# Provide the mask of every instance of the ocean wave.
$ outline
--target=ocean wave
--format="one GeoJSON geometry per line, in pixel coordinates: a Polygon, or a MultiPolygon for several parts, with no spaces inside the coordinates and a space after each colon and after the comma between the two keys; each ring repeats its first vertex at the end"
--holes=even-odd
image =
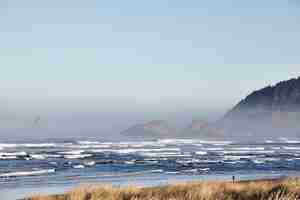
{"type": "Polygon", "coordinates": [[[151,149],[145,149],[134,148],[130,149],[98,149],[90,150],[90,152],[97,153],[112,152],[110,153],[125,154],[141,153],[146,152],[179,152],[182,150],[179,148],[169,148],[151,149]]]}
{"type": "Polygon", "coordinates": [[[204,171],[209,171],[211,169],[209,168],[201,168],[197,170],[204,171]]]}
{"type": "Polygon", "coordinates": [[[198,159],[192,158],[191,159],[177,160],[176,159],[176,163],[183,164],[184,164],[199,163],[203,161],[198,159]]]}
{"type": "Polygon", "coordinates": [[[291,140],[287,138],[281,137],[280,136],[279,140],[284,142],[285,143],[289,143],[293,144],[300,143],[300,141],[298,140],[291,140]]]}
{"type": "Polygon", "coordinates": [[[79,155],[85,152],[84,150],[73,150],[71,151],[59,152],[59,154],[68,155],[79,155]]]}
{"type": "Polygon", "coordinates": [[[140,153],[139,155],[146,157],[189,157],[192,155],[188,154],[181,154],[173,152],[164,152],[162,153],[140,153]]]}
{"type": "Polygon", "coordinates": [[[97,163],[94,161],[86,161],[88,162],[84,162],[85,167],[86,166],[89,166],[90,167],[95,165],[97,163]]]}
{"type": "Polygon", "coordinates": [[[246,159],[250,159],[257,158],[257,156],[250,156],[244,155],[246,156],[225,156],[224,155],[223,160],[237,160],[246,159]]]}
{"type": "Polygon", "coordinates": [[[73,144],[71,143],[0,143],[0,149],[13,148],[55,148],[57,147],[62,148],[67,147],[73,144]]]}
{"type": "Polygon", "coordinates": [[[209,148],[202,148],[202,150],[207,151],[222,151],[225,149],[221,147],[215,148],[211,147],[209,148]]]}
{"type": "Polygon", "coordinates": [[[204,144],[217,145],[228,145],[234,143],[231,141],[213,141],[205,140],[189,139],[162,139],[157,141],[160,143],[169,144],[179,145],[183,144],[184,145],[204,144]]]}
{"type": "Polygon", "coordinates": [[[17,146],[17,144],[4,143],[0,143],[0,147],[4,149],[5,148],[16,148],[17,146]]]}
{"type": "Polygon", "coordinates": [[[280,150],[282,148],[280,147],[271,147],[271,149],[276,150],[280,150]]]}
{"type": "Polygon", "coordinates": [[[253,161],[253,163],[258,164],[264,164],[265,162],[265,160],[257,159],[251,161],[253,161]]]}
{"type": "Polygon", "coordinates": [[[75,165],[73,166],[72,167],[72,168],[77,169],[84,169],[86,167],[83,165],[75,165]]]}
{"type": "Polygon", "coordinates": [[[180,172],[187,173],[197,173],[198,171],[198,169],[189,169],[187,170],[183,170],[180,172]]]}
{"type": "Polygon", "coordinates": [[[101,144],[91,144],[89,145],[74,145],[68,146],[68,148],[77,149],[84,149],[99,148],[109,148],[113,147],[111,145],[101,144]]]}
{"type": "Polygon", "coordinates": [[[81,159],[91,157],[94,155],[90,154],[77,154],[79,155],[73,154],[75,155],[64,155],[64,158],[67,159],[81,159]]]}
{"type": "Polygon", "coordinates": [[[266,149],[263,147],[237,147],[235,148],[231,148],[228,150],[241,151],[262,151],[266,149]]]}
{"type": "Polygon", "coordinates": [[[28,154],[24,151],[20,151],[22,152],[0,152],[0,156],[27,156],[28,154]]]}
{"type": "Polygon", "coordinates": [[[261,151],[222,151],[221,153],[226,155],[227,154],[273,154],[276,152],[273,150],[267,150],[263,151],[259,150],[261,151]]]}
{"type": "Polygon", "coordinates": [[[197,155],[207,155],[208,153],[204,151],[198,151],[194,153],[197,155]]]}
{"type": "Polygon", "coordinates": [[[51,154],[31,154],[29,155],[31,159],[42,160],[44,160],[48,158],[59,158],[63,157],[61,155],[51,154]]]}
{"type": "Polygon", "coordinates": [[[96,141],[77,141],[78,144],[88,145],[93,144],[100,144],[100,142],[96,141]]]}
{"type": "Polygon", "coordinates": [[[275,143],[275,141],[271,140],[265,140],[265,143],[275,143]]]}
{"type": "Polygon", "coordinates": [[[0,160],[14,160],[19,158],[16,156],[1,156],[0,154],[0,160]]]}
{"type": "Polygon", "coordinates": [[[283,149],[288,150],[300,150],[300,147],[290,147],[286,146],[288,147],[282,147],[283,149]]]}
{"type": "Polygon", "coordinates": [[[55,173],[55,169],[48,169],[46,170],[29,171],[15,172],[3,173],[5,174],[0,174],[0,178],[12,177],[27,176],[34,176],[46,174],[55,173]]]}
{"type": "Polygon", "coordinates": [[[54,147],[58,146],[54,143],[28,143],[26,144],[21,144],[17,145],[20,146],[30,148],[45,148],[54,147]]]}

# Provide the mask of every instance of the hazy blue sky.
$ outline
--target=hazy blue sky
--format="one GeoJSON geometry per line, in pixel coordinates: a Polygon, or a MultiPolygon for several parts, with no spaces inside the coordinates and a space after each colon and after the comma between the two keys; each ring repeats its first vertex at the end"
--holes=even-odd
{"type": "Polygon", "coordinates": [[[209,0],[205,1],[195,0],[153,0],[149,1],[133,0],[47,0],[0,0],[0,7],[0,100],[22,104],[42,105],[82,103],[87,102],[108,108],[119,109],[123,107],[150,105],[177,109],[199,107],[230,107],[251,91],[276,82],[300,75],[300,4],[295,0],[209,0]]]}

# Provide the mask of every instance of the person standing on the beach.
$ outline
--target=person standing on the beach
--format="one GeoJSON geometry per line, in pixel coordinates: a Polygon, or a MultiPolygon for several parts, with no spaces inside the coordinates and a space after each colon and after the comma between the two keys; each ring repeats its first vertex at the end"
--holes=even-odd
{"type": "Polygon", "coordinates": [[[233,174],[232,178],[232,182],[235,183],[235,176],[233,174]]]}

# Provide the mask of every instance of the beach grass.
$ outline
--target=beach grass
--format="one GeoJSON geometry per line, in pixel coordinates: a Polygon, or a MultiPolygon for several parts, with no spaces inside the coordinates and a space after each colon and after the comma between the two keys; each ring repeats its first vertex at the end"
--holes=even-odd
{"type": "Polygon", "coordinates": [[[233,183],[227,182],[194,182],[173,184],[148,188],[134,187],[135,186],[124,187],[102,186],[91,185],[81,186],[70,191],[65,194],[45,197],[41,196],[37,196],[26,199],[27,200],[291,200],[300,199],[300,179],[296,179],[275,180],[253,181],[246,181],[233,183]]]}

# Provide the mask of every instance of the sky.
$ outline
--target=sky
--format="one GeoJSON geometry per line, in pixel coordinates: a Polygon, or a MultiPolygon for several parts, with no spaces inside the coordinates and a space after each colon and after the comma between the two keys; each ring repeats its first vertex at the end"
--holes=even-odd
{"type": "Polygon", "coordinates": [[[3,114],[11,112],[21,114],[25,112],[39,113],[41,110],[68,111],[75,109],[85,112],[91,111],[107,113],[119,111],[125,113],[134,110],[140,114],[134,119],[140,119],[143,112],[179,113],[183,116],[192,111],[195,115],[200,110],[218,109],[227,110],[252,91],[282,80],[300,76],[300,65],[300,3],[296,0],[211,0],[207,1],[191,0],[182,1],[176,0],[153,0],[149,1],[131,0],[112,0],[108,1],[98,0],[53,0],[49,1],[33,0],[0,0],[0,106],[3,114]]]}

